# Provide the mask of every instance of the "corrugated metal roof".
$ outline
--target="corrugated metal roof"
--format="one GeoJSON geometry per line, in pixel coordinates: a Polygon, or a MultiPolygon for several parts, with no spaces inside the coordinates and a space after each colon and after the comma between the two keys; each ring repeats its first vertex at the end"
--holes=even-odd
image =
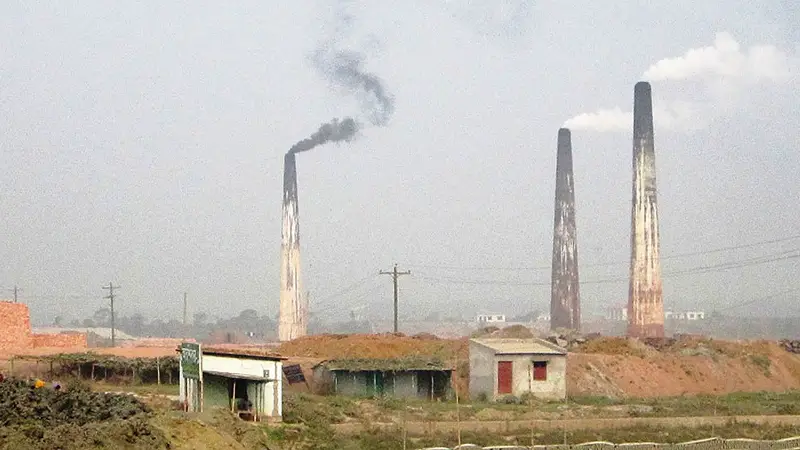
{"type": "Polygon", "coordinates": [[[263,350],[252,348],[241,348],[219,347],[209,346],[201,348],[203,354],[219,356],[225,356],[245,358],[249,358],[271,360],[285,360],[288,359],[275,353],[263,350]]]}
{"type": "Polygon", "coordinates": [[[410,357],[403,358],[387,358],[383,359],[371,358],[335,359],[323,361],[314,367],[323,366],[329,370],[334,371],[452,371],[453,367],[436,358],[410,357]]]}
{"type": "Polygon", "coordinates": [[[563,355],[567,355],[567,350],[545,340],[537,338],[522,339],[502,338],[477,338],[470,341],[491,349],[497,354],[542,354],[563,355]]]}

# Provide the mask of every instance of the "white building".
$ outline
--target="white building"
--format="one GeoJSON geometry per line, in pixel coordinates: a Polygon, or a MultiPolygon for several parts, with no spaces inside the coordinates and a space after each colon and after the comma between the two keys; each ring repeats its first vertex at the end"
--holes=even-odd
{"type": "Polygon", "coordinates": [[[542,339],[513,339],[487,338],[485,339],[471,339],[469,345],[470,369],[470,397],[475,400],[482,396],[493,401],[505,395],[519,396],[525,393],[530,393],[537,397],[547,399],[566,399],[566,350],[542,339]]]}
{"type": "Polygon", "coordinates": [[[606,310],[605,319],[613,321],[628,321],[628,312],[627,305],[617,305],[606,310]]]}
{"type": "Polygon", "coordinates": [[[244,419],[256,421],[265,420],[282,420],[282,388],[283,376],[282,369],[284,357],[247,349],[201,348],[200,344],[183,343],[180,349],[180,398],[187,411],[202,411],[214,407],[228,408],[244,419]]]}
{"type": "Polygon", "coordinates": [[[502,314],[479,314],[476,318],[476,322],[483,324],[489,324],[506,323],[506,316],[502,314]]]}
{"type": "Polygon", "coordinates": [[[705,320],[705,315],[704,311],[680,311],[676,312],[670,311],[665,311],[665,319],[694,321],[695,320],[705,320]]]}

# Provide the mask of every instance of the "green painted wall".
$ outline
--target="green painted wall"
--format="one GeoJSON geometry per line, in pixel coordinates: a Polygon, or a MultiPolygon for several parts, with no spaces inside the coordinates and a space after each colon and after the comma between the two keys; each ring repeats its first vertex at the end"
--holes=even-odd
{"type": "Polygon", "coordinates": [[[223,377],[207,374],[203,374],[204,390],[204,410],[211,407],[219,407],[230,408],[230,402],[228,390],[228,379],[223,377]]]}

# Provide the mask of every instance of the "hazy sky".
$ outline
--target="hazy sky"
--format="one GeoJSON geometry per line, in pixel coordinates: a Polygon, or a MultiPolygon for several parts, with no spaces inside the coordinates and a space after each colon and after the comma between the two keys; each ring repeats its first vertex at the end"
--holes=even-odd
{"type": "MultiPolygon", "coordinates": [[[[256,2],[9,2],[0,5],[0,223],[6,231],[0,250],[0,287],[18,285],[38,320],[85,315],[107,304],[101,285],[120,284],[118,311],[179,318],[183,291],[189,291],[190,309],[226,317],[248,307],[272,315],[277,314],[283,153],[331,118],[361,113],[359,98],[332,85],[313,65],[312,53],[325,44],[363,53],[366,69],[380,77],[395,99],[395,113],[385,127],[368,127],[350,144],[322,146],[298,156],[303,279],[311,294],[311,308],[321,314],[344,318],[353,308],[390,317],[391,282],[376,273],[395,262],[414,273],[402,279],[401,315],[515,313],[548,308],[557,130],[567,122],[572,129],[584,316],[626,301],[630,227],[632,94],[635,81],[652,81],[656,114],[656,152],[663,255],[699,254],[663,260],[666,307],[712,310],[799,288],[800,238],[714,254],[707,250],[799,235],[800,8],[791,0],[625,1],[558,1],[256,2]],[[695,268],[779,259],[768,263],[707,272],[695,268]]],[[[795,293],[729,310],[765,314],[800,314],[795,293]]]]}

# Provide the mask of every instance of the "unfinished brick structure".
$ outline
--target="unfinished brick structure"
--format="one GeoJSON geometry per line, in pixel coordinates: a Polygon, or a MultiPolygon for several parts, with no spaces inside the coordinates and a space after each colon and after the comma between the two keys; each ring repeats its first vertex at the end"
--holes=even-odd
{"type": "Polygon", "coordinates": [[[66,348],[87,348],[87,337],[85,333],[62,334],[33,334],[31,329],[29,307],[25,304],[6,301],[0,301],[0,354],[21,354],[34,348],[66,348]]]}

